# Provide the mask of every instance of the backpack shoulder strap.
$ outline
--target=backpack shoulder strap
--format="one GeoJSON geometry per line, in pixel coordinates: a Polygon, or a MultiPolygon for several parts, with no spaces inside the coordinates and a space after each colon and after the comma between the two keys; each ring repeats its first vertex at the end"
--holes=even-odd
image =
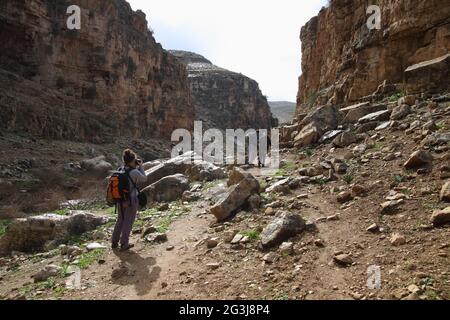
{"type": "Polygon", "coordinates": [[[132,183],[135,188],[138,192],[139,193],[140,193],[140,189],[137,186],[135,182],[131,176],[130,175],[131,171],[135,170],[136,169],[129,168],[128,170],[124,170],[126,171],[126,175],[127,175],[129,179],[132,183]]]}

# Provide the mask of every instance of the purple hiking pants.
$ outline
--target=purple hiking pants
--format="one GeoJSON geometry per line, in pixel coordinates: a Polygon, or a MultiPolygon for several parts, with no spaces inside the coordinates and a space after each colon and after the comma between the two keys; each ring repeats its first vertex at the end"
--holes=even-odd
{"type": "Polygon", "coordinates": [[[119,244],[119,240],[121,246],[125,247],[129,245],[129,239],[132,229],[134,221],[135,221],[138,209],[138,201],[136,197],[130,201],[126,201],[118,205],[118,217],[115,226],[112,238],[112,244],[115,245],[119,244]]]}

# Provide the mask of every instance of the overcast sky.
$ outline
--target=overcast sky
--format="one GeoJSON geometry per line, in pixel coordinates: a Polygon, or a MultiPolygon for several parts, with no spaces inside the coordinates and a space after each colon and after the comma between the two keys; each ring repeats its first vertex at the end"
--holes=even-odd
{"type": "Polygon", "coordinates": [[[156,40],[166,49],[174,49],[191,51],[201,54],[218,66],[237,72],[243,73],[259,82],[262,91],[271,101],[280,100],[295,101],[298,87],[298,78],[301,68],[301,47],[299,37],[301,27],[325,5],[326,0],[228,0],[224,1],[212,0],[128,0],[134,10],[140,9],[145,12],[151,27],[154,31],[156,40]]]}

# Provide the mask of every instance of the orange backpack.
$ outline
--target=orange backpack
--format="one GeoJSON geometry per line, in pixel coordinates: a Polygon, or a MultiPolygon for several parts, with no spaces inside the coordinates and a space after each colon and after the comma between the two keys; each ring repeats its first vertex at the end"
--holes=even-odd
{"type": "Polygon", "coordinates": [[[114,206],[118,203],[126,201],[129,199],[130,195],[129,174],[130,170],[126,170],[126,169],[122,167],[117,171],[113,173],[109,179],[107,191],[106,201],[109,206],[114,206]]]}

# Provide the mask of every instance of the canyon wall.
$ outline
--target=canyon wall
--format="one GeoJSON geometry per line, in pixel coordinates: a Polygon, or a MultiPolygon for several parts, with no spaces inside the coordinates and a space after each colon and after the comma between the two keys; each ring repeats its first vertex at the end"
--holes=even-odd
{"type": "Polygon", "coordinates": [[[257,129],[262,128],[270,128],[277,123],[271,113],[269,105],[266,98],[262,94],[257,82],[243,75],[215,66],[203,56],[191,52],[181,51],[172,51],[170,52],[182,61],[186,66],[188,74],[192,98],[196,115],[196,120],[202,120],[204,128],[234,129],[237,128],[246,129],[253,128],[257,129]]]}
{"type": "Polygon", "coordinates": [[[302,74],[299,80],[299,90],[297,102],[297,115],[311,107],[328,103],[341,105],[364,99],[372,95],[400,91],[407,93],[436,92],[449,89],[450,39],[450,2],[446,0],[332,0],[327,8],[323,8],[318,15],[310,20],[301,30],[302,54],[302,74]],[[369,5],[378,5],[381,10],[381,29],[369,30],[366,23],[370,16],[366,11],[369,5]]]}
{"type": "Polygon", "coordinates": [[[183,64],[157,44],[148,26],[144,12],[134,12],[126,1],[122,0],[56,0],[7,0],[0,2],[0,98],[0,129],[10,131],[23,131],[48,138],[98,142],[112,139],[116,136],[147,137],[170,137],[171,132],[177,128],[192,129],[194,116],[187,79],[187,73],[183,64]],[[77,4],[81,9],[81,30],[71,30],[67,29],[67,7],[77,4]]]}

